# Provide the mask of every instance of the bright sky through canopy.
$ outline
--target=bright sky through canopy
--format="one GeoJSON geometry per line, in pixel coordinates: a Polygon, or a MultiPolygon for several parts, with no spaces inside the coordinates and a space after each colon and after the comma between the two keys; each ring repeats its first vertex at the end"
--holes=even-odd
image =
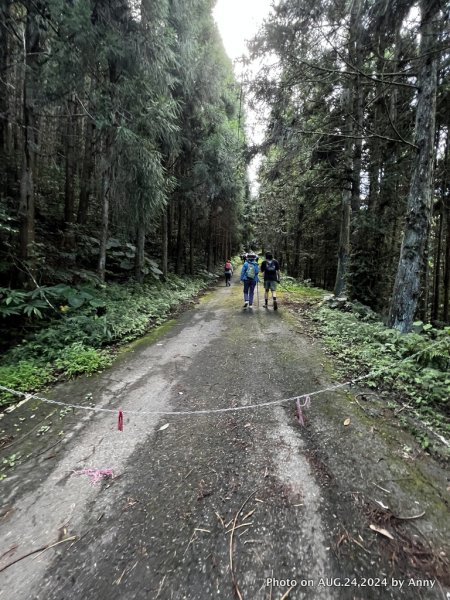
{"type": "Polygon", "coordinates": [[[233,60],[246,53],[246,41],[255,36],[264,18],[268,15],[272,0],[218,0],[213,12],[214,16],[219,28],[227,54],[233,60]]]}
{"type": "MultiPolygon", "coordinates": [[[[261,27],[263,21],[269,14],[273,0],[218,0],[213,12],[227,53],[233,62],[248,52],[246,42],[253,38],[261,27]]],[[[261,141],[263,134],[263,128],[258,122],[258,116],[254,114],[247,107],[247,133],[254,142],[261,141]]],[[[256,181],[256,173],[260,160],[258,156],[252,162],[249,169],[249,174],[252,185],[252,189],[255,193],[257,188],[256,181]]],[[[235,64],[235,74],[239,77],[239,65],[235,64]]]]}

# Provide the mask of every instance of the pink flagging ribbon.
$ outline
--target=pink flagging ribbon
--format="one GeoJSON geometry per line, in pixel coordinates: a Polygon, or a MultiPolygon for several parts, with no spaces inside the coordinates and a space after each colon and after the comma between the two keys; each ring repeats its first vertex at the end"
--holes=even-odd
{"type": "Polygon", "coordinates": [[[298,422],[301,426],[305,426],[305,422],[302,410],[302,408],[307,408],[311,405],[310,397],[306,395],[304,403],[302,405],[299,398],[297,398],[296,403],[296,418],[298,422]]]}
{"type": "Polygon", "coordinates": [[[85,468],[87,469],[82,469],[74,472],[75,475],[86,475],[89,477],[91,485],[94,485],[100,481],[105,478],[114,478],[114,473],[112,469],[99,469],[85,468]]]}

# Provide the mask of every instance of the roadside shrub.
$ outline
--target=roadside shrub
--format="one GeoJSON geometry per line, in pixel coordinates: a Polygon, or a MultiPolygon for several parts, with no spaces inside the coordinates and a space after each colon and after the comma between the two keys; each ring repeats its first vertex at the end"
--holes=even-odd
{"type": "Polygon", "coordinates": [[[62,352],[61,356],[56,360],[55,364],[57,368],[62,370],[69,378],[79,374],[90,374],[103,369],[111,365],[112,360],[110,355],[106,351],[98,350],[94,348],[84,346],[82,342],[77,342],[66,348],[62,352]]]}
{"type": "MultiPolygon", "coordinates": [[[[209,278],[184,278],[169,276],[165,282],[120,284],[116,283],[76,290],[62,285],[44,289],[54,299],[66,298],[67,303],[59,306],[59,313],[50,320],[34,321],[33,328],[42,323],[41,327],[29,334],[18,344],[5,353],[0,361],[0,384],[21,391],[33,391],[53,380],[56,375],[71,377],[81,373],[90,374],[103,369],[111,364],[111,355],[106,349],[109,345],[127,342],[142,336],[153,327],[162,324],[173,309],[189,300],[208,284],[209,278]]],[[[19,307],[19,301],[8,303],[5,295],[5,306],[13,305],[19,307]]],[[[0,396],[5,402],[11,402],[11,397],[0,396]]]]}
{"type": "MultiPolygon", "coordinates": [[[[29,392],[35,391],[47,383],[52,380],[52,369],[45,365],[29,361],[21,361],[14,365],[0,366],[0,382],[3,386],[20,391],[29,392]]],[[[6,392],[0,391],[0,406],[9,404],[13,401],[17,401],[16,397],[6,392]]]]}

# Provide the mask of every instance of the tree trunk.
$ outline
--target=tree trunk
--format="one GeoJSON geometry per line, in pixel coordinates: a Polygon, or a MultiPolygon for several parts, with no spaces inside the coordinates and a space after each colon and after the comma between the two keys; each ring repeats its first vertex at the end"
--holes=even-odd
{"type": "Polygon", "coordinates": [[[422,56],[418,82],[419,91],[416,111],[415,142],[417,147],[407,204],[405,229],[390,309],[389,325],[403,332],[409,331],[413,322],[419,298],[421,272],[427,241],[427,234],[432,208],[432,182],[437,80],[437,54],[434,50],[437,39],[435,22],[439,12],[439,0],[422,0],[421,5],[422,13],[420,55],[422,56]]]}
{"type": "Polygon", "coordinates": [[[190,209],[189,220],[189,272],[191,276],[194,275],[194,213],[192,205],[190,209]]]}
{"type": "Polygon", "coordinates": [[[80,189],[78,210],[77,219],[78,224],[85,225],[88,220],[88,216],[89,204],[92,191],[92,177],[94,170],[94,136],[95,124],[88,118],[85,129],[85,137],[84,152],[80,183],[80,189]]]}
{"type": "Polygon", "coordinates": [[[75,171],[76,169],[74,149],[75,145],[75,132],[74,102],[71,98],[67,103],[68,118],[67,119],[67,128],[65,134],[65,194],[64,219],[66,226],[72,224],[74,220],[75,198],[75,171]]]}
{"type": "Polygon", "coordinates": [[[162,270],[164,277],[167,277],[168,271],[168,205],[164,210],[162,216],[162,247],[161,251],[162,257],[162,270]]]}
{"type": "Polygon", "coordinates": [[[102,180],[102,215],[100,235],[100,247],[99,251],[98,274],[101,281],[105,281],[106,261],[106,250],[108,237],[109,227],[109,178],[105,173],[102,180]]]}
{"type": "Polygon", "coordinates": [[[139,221],[137,228],[136,239],[135,268],[135,275],[137,279],[141,284],[144,278],[145,254],[145,246],[146,228],[144,220],[142,216],[139,221]]]}
{"type": "Polygon", "coordinates": [[[36,99],[39,83],[39,62],[42,49],[42,42],[36,9],[33,3],[27,4],[27,11],[24,38],[24,63],[25,69],[23,85],[23,148],[20,190],[19,218],[20,222],[20,259],[27,260],[31,258],[33,244],[35,240],[35,214],[34,173],[38,140],[38,121],[35,113],[36,99]]]}
{"type": "Polygon", "coordinates": [[[448,200],[445,206],[446,234],[445,259],[444,282],[443,319],[445,323],[450,323],[450,251],[450,201],[448,200]]]}
{"type": "Polygon", "coordinates": [[[439,222],[436,241],[435,241],[434,264],[433,293],[433,297],[432,312],[431,316],[432,320],[438,320],[439,318],[440,295],[441,289],[441,279],[442,257],[442,244],[444,220],[444,215],[443,206],[441,202],[439,213],[439,222]]]}
{"type": "Polygon", "coordinates": [[[429,242],[431,226],[431,218],[430,216],[426,237],[427,242],[424,250],[424,254],[422,262],[422,272],[420,276],[420,280],[422,283],[421,290],[421,294],[419,294],[419,301],[417,311],[420,320],[427,323],[429,319],[429,308],[430,286],[429,249],[429,242]]]}
{"type": "Polygon", "coordinates": [[[0,194],[7,197],[7,160],[9,159],[7,151],[7,141],[9,116],[7,86],[8,77],[7,73],[8,61],[8,31],[7,26],[9,18],[8,0],[0,0],[0,194]]]}
{"type": "MultiPolygon", "coordinates": [[[[357,85],[357,75],[355,81],[349,81],[344,91],[346,135],[343,160],[344,172],[344,177],[341,207],[341,216],[338,255],[338,263],[334,291],[335,296],[342,294],[346,288],[349,263],[351,248],[350,244],[351,234],[351,223],[352,201],[359,206],[359,172],[355,174],[353,161],[355,156],[354,141],[352,140],[354,119],[353,114],[355,106],[360,107],[360,89],[357,85]]],[[[351,15],[350,14],[348,49],[347,53],[350,64],[357,64],[359,60],[357,49],[359,42],[361,14],[361,0],[353,0],[351,15]]]]}
{"type": "Polygon", "coordinates": [[[350,253],[350,235],[351,213],[352,187],[351,183],[352,173],[352,143],[350,138],[347,138],[345,145],[345,154],[344,158],[345,168],[345,174],[344,189],[342,193],[339,243],[338,256],[338,264],[334,289],[334,293],[337,297],[344,292],[346,287],[346,278],[348,270],[348,265],[350,253]]]}
{"type": "Polygon", "coordinates": [[[112,133],[108,132],[106,136],[104,153],[105,151],[104,163],[101,184],[101,193],[102,213],[100,233],[100,242],[98,268],[98,274],[101,281],[105,281],[106,261],[106,254],[109,231],[109,222],[110,200],[112,186],[113,170],[112,162],[113,150],[112,151],[113,138],[112,133]]]}
{"type": "Polygon", "coordinates": [[[212,241],[213,231],[213,212],[211,206],[209,209],[208,232],[206,250],[206,255],[207,259],[206,262],[207,269],[210,273],[212,271],[213,253],[212,241]]]}
{"type": "Polygon", "coordinates": [[[304,206],[302,201],[298,206],[297,217],[296,229],[295,234],[294,251],[293,268],[293,273],[294,277],[300,277],[301,267],[301,259],[300,255],[301,253],[302,231],[304,211],[304,206]]]}
{"type": "Polygon", "coordinates": [[[178,275],[182,274],[183,260],[183,252],[185,248],[185,244],[183,242],[183,227],[184,223],[183,214],[183,208],[182,204],[181,199],[179,199],[178,206],[178,222],[177,237],[176,260],[175,270],[178,275]]]}

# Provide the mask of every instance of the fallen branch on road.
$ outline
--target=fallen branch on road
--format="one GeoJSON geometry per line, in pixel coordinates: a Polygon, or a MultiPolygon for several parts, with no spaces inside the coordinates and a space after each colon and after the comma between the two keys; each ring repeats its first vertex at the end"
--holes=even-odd
{"type": "Polygon", "coordinates": [[[45,551],[62,543],[76,539],[76,536],[72,536],[59,541],[52,544],[48,544],[44,546],[34,550],[18,558],[4,566],[0,568],[0,572],[2,572],[8,568],[12,566],[18,562],[26,558],[35,554],[44,552],[45,551]]]}
{"type": "Polygon", "coordinates": [[[239,600],[243,600],[243,598],[239,588],[234,570],[233,559],[233,548],[234,534],[239,516],[243,509],[249,501],[257,492],[256,490],[251,493],[243,503],[239,509],[236,513],[233,521],[233,525],[231,531],[229,549],[230,570],[232,581],[233,589],[239,600]]]}

